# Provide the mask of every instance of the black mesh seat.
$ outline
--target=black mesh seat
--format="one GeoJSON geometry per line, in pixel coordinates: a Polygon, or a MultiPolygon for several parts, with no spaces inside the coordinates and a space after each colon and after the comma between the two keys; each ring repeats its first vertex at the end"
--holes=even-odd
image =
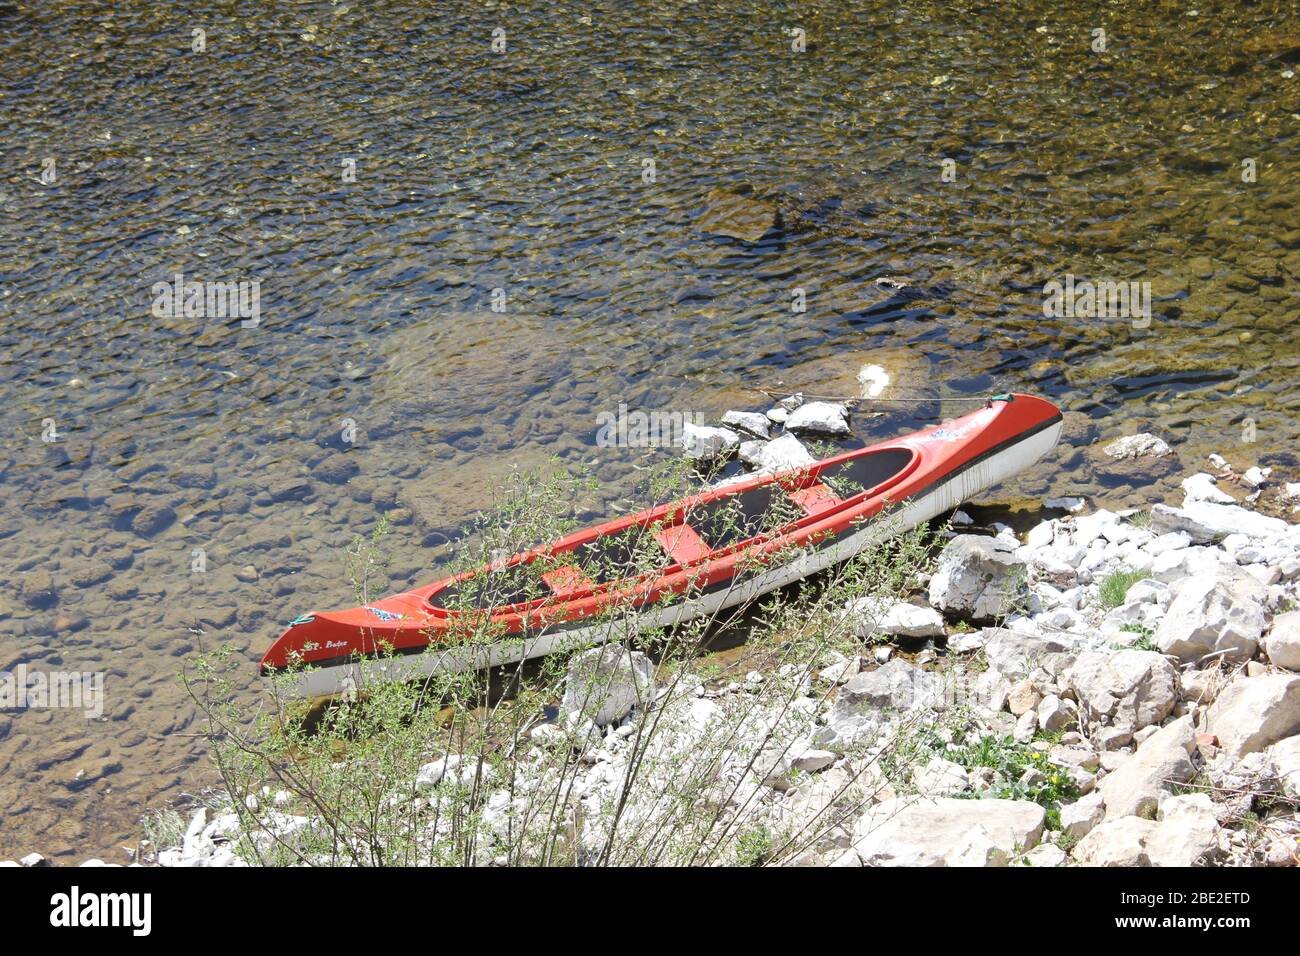
{"type": "Polygon", "coordinates": [[[906,449],[888,449],[863,455],[826,467],[820,471],[819,478],[841,498],[847,498],[878,486],[899,474],[912,460],[914,453],[906,449]]]}

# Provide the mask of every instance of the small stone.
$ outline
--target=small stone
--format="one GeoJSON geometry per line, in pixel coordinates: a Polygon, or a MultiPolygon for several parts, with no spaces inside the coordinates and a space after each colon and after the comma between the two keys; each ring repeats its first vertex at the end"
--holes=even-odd
{"type": "Polygon", "coordinates": [[[695,461],[708,462],[728,457],[737,449],[740,440],[734,431],[724,428],[697,425],[690,422],[684,422],[681,435],[681,446],[686,457],[695,461]]]}
{"type": "Polygon", "coordinates": [[[24,574],[20,588],[20,596],[27,605],[35,609],[46,609],[58,602],[58,595],[51,574],[43,569],[35,569],[24,574]]]}
{"type": "Polygon", "coordinates": [[[770,428],[769,421],[766,415],[759,413],[732,410],[726,412],[721,419],[722,425],[765,439],[770,438],[770,428]]]}
{"type": "Polygon", "coordinates": [[[1031,867],[1056,867],[1065,866],[1067,859],[1066,853],[1053,843],[1043,843],[1028,852],[1024,857],[1024,862],[1031,867]]]}
{"type": "Polygon", "coordinates": [[[256,568],[252,565],[246,565],[239,568],[234,571],[234,577],[239,581],[245,583],[252,583],[259,580],[259,574],[256,568]]]}
{"type": "Polygon", "coordinates": [[[1105,818],[1104,802],[1100,793],[1093,793],[1072,803],[1060,805],[1060,813],[1061,829],[1064,834],[1077,842],[1085,836],[1105,818]]]}
{"type": "Polygon", "coordinates": [[[1215,701],[1201,712],[1199,730],[1217,736],[1224,751],[1230,758],[1238,758],[1263,750],[1273,744],[1295,734],[1300,734],[1300,674],[1276,673],[1254,677],[1239,676],[1220,692],[1215,701]]]}
{"type": "Polygon", "coordinates": [[[802,405],[790,414],[785,423],[787,431],[798,433],[805,432],[835,436],[847,436],[851,431],[847,417],[847,410],[842,404],[818,401],[814,401],[802,405]]]}
{"type": "Polygon", "coordinates": [[[176,514],[171,507],[161,504],[149,504],[139,510],[132,520],[131,525],[132,530],[141,537],[150,538],[162,532],[172,525],[176,519],[176,514]]]}
{"type": "Polygon", "coordinates": [[[1300,611],[1290,611],[1277,616],[1273,619],[1271,631],[1265,640],[1265,649],[1271,663],[1277,666],[1293,671],[1300,671],[1300,611]]]}
{"type": "Polygon", "coordinates": [[[360,469],[357,460],[357,454],[339,451],[328,455],[312,468],[312,476],[318,480],[333,484],[343,484],[359,473],[360,469]]]}
{"type": "Polygon", "coordinates": [[[1007,706],[1011,713],[1018,717],[1037,708],[1042,696],[1032,681],[1027,678],[1013,686],[1007,697],[1007,706]]]}
{"type": "Polygon", "coordinates": [[[793,769],[807,773],[815,773],[830,767],[836,762],[837,755],[830,751],[814,749],[808,749],[793,760],[791,765],[793,769]]]}
{"type": "Polygon", "coordinates": [[[1053,733],[1077,726],[1077,709],[1074,702],[1063,699],[1053,693],[1043,698],[1037,709],[1038,725],[1041,730],[1048,733],[1053,733]]]}

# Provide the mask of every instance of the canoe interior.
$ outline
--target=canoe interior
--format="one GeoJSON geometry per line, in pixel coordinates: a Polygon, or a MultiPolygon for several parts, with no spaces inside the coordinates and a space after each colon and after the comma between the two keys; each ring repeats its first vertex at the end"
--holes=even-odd
{"type": "Polygon", "coordinates": [[[810,466],[794,480],[776,480],[652,513],[653,518],[566,548],[555,549],[543,559],[544,569],[532,565],[533,558],[509,561],[503,566],[453,581],[429,597],[430,606],[445,609],[496,608],[521,605],[600,588],[639,574],[663,573],[675,567],[705,559],[712,553],[733,549],[762,536],[779,533],[807,517],[839,507],[867,491],[881,491],[906,470],[916,453],[906,448],[886,448],[810,466]]]}

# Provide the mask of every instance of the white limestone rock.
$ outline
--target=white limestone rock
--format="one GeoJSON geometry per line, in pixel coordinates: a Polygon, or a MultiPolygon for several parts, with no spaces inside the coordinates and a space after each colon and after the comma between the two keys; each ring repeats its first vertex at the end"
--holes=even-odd
{"type": "Polygon", "coordinates": [[[734,430],[744,432],[762,439],[770,438],[770,421],[763,413],[729,410],[723,416],[721,420],[722,425],[734,430]]]}
{"type": "Polygon", "coordinates": [[[565,681],[565,692],[559,709],[567,721],[580,717],[590,720],[599,727],[622,720],[635,707],[645,708],[654,698],[653,664],[644,653],[629,650],[621,645],[612,644],[578,653],[571,659],[565,681]]]}
{"type": "Polygon", "coordinates": [[[1195,751],[1195,735],[1191,717],[1182,717],[1161,729],[1142,742],[1132,757],[1102,779],[1099,788],[1106,807],[1107,821],[1124,816],[1152,816],[1158,806],[1162,795],[1172,785],[1190,780],[1196,771],[1190,755],[1195,751]]]}
{"type": "Polygon", "coordinates": [[[984,847],[982,858],[985,865],[997,858],[990,850],[999,850],[1008,859],[1037,845],[1042,835],[1045,817],[1043,807],[1031,802],[993,799],[973,800],[950,798],[927,798],[913,801],[898,799],[885,801],[867,812],[855,826],[853,847],[864,866],[939,866],[972,863],[972,844],[984,847]],[[978,826],[984,834],[971,834],[978,826]]]}
{"type": "Polygon", "coordinates": [[[785,434],[750,451],[746,461],[762,473],[772,473],[801,468],[813,464],[816,460],[798,438],[791,434],[785,434]]]}
{"type": "Polygon", "coordinates": [[[813,401],[801,405],[790,413],[785,423],[785,428],[792,432],[821,434],[835,436],[847,436],[851,431],[848,422],[847,410],[843,404],[819,401],[813,401]]]}
{"type": "Polygon", "coordinates": [[[988,620],[1004,615],[1013,605],[1024,584],[1023,575],[1018,571],[1024,567],[1014,556],[1015,546],[1002,539],[973,535],[958,535],[945,546],[929,585],[929,603],[944,613],[975,621],[988,620]]]}
{"type": "Polygon", "coordinates": [[[1178,672],[1163,655],[1143,650],[1124,650],[1117,652],[1088,651],[1080,654],[1064,676],[1064,687],[1076,695],[1085,725],[1103,724],[1130,733],[1160,722],[1172,711],[1178,698],[1178,672]]]}
{"type": "Polygon", "coordinates": [[[1300,733],[1300,675],[1280,673],[1255,676],[1240,675],[1219,693],[1213,704],[1201,711],[1199,723],[1202,732],[1216,736],[1225,754],[1232,758],[1239,758],[1265,749],[1276,742],[1300,733]]]}
{"type": "Polygon", "coordinates": [[[1205,501],[1228,504],[1236,504],[1235,499],[1218,488],[1214,477],[1207,473],[1197,473],[1186,478],[1181,482],[1185,495],[1185,501],[1205,501]]]}
{"type": "Polygon", "coordinates": [[[1274,617],[1271,629],[1265,641],[1265,649],[1269,659],[1273,665],[1293,671],[1300,671],[1300,610],[1293,610],[1274,617]]]}
{"type": "Polygon", "coordinates": [[[705,463],[728,457],[737,449],[740,443],[740,437],[730,429],[711,426],[698,425],[691,422],[685,422],[682,429],[681,442],[684,455],[693,460],[705,463]]]}
{"type": "Polygon", "coordinates": [[[1149,433],[1136,433],[1138,434],[1123,437],[1112,442],[1102,450],[1109,457],[1120,460],[1144,457],[1163,457],[1172,453],[1170,446],[1162,439],[1149,433]]]}
{"type": "Polygon", "coordinates": [[[1265,625],[1265,611],[1268,595],[1265,586],[1233,565],[1216,565],[1213,569],[1195,574],[1176,585],[1170,604],[1154,634],[1154,641],[1162,653],[1171,655],[1186,663],[1218,652],[1228,662],[1249,660],[1254,654],[1265,625]]]}
{"type": "Polygon", "coordinates": [[[1220,541],[1230,534],[1238,533],[1257,538],[1271,539],[1288,536],[1290,526],[1283,520],[1266,516],[1239,506],[1200,501],[1186,502],[1181,509],[1161,504],[1154,505],[1151,511],[1151,527],[1158,532],[1185,532],[1197,543],[1208,544],[1220,541]]]}
{"type": "Polygon", "coordinates": [[[1099,792],[1094,792],[1072,803],[1061,805],[1059,812],[1062,833],[1076,841],[1080,840],[1101,823],[1105,816],[1104,800],[1099,792]]]}
{"type": "Polygon", "coordinates": [[[943,616],[933,608],[900,601],[884,602],[868,598],[863,598],[851,602],[846,611],[857,637],[866,641],[879,635],[919,638],[939,637],[944,635],[943,616]]]}

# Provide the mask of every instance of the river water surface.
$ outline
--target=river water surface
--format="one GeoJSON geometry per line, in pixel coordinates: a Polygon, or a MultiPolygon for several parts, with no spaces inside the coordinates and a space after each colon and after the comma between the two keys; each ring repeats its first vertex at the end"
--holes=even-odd
{"type": "Polygon", "coordinates": [[[1295,467],[1300,257],[1300,28],[1293,3],[818,2],[283,3],[237,0],[226,3],[0,3],[0,669],[105,672],[103,717],[64,710],[0,710],[0,853],[120,860],[142,809],[214,782],[176,674],[197,650],[231,640],[247,653],[250,702],[257,658],[287,619],[312,607],[353,604],[342,549],[392,509],[399,518],[387,540],[394,588],[431,579],[430,548],[488,504],[494,481],[552,457],[591,463],[611,500],[631,489],[644,450],[596,447],[596,415],[627,406],[704,414],[765,405],[751,387],[781,383],[843,395],[866,362],[887,368],[903,401],[856,420],[859,440],[877,439],[969,407],[957,400],[1013,388],[1046,395],[1071,412],[1071,447],[990,501],[1082,491],[1103,502],[1138,504],[1150,494],[1142,479],[1099,473],[1087,441],[1152,428],[1174,442],[1186,467],[1216,449],[1237,463],[1295,467]],[[1043,286],[1065,276],[1151,283],[1151,319],[1043,317],[1043,286]],[[260,321],[153,313],[153,285],[185,279],[259,282],[260,321]],[[753,193],[780,208],[784,225],[753,244],[701,233],[697,221],[715,188],[753,193]],[[791,312],[792,289],[805,290],[807,311],[791,312]]]}

